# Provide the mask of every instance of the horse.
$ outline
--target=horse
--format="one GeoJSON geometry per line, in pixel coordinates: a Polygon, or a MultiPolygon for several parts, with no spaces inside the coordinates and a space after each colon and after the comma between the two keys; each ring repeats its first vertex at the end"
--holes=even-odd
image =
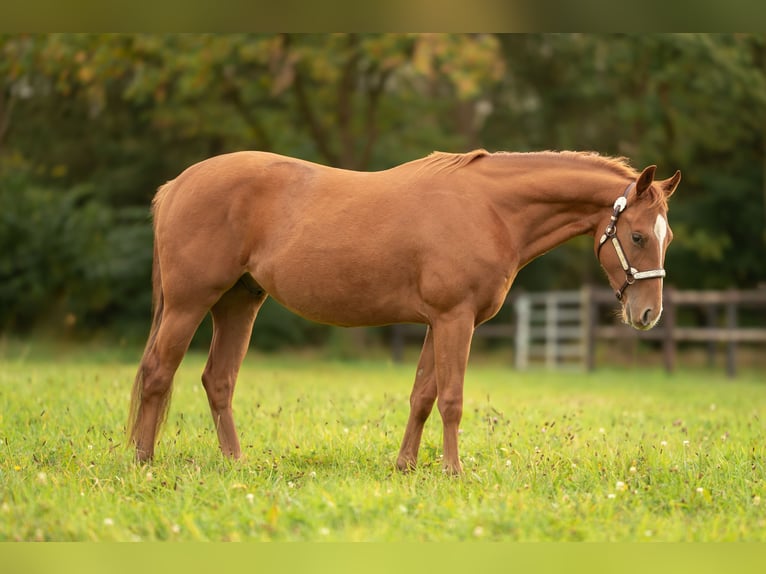
{"type": "Polygon", "coordinates": [[[443,423],[443,470],[451,475],[463,472],[458,451],[458,430],[462,415],[464,378],[474,329],[498,313],[519,270],[535,258],[576,235],[594,236],[594,251],[621,305],[624,322],[639,330],[652,328],[661,316],[665,252],[673,237],[667,218],[668,200],[679,184],[681,173],[655,182],[656,165],[637,172],[625,158],[604,156],[591,152],[553,151],[515,153],[478,150],[462,154],[438,152],[382,171],[362,172],[334,168],[267,152],[243,151],[216,156],[196,163],[159,188],[152,202],[154,237],[152,276],[153,314],[148,340],[133,384],[128,432],[138,462],[152,461],[158,432],[167,415],[173,378],[197,328],[208,312],[213,316],[213,336],[202,378],[222,454],[237,460],[242,455],[232,411],[233,391],[259,308],[269,296],[305,319],[338,326],[379,326],[397,323],[419,323],[427,326],[410,399],[409,418],[395,465],[403,472],[415,468],[425,421],[436,403],[443,423]]]}

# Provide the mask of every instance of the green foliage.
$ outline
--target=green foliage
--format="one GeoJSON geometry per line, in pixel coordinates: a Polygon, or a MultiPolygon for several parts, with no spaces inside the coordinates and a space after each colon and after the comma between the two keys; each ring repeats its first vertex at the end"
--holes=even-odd
{"type": "MultiPolygon", "coordinates": [[[[669,177],[678,168],[684,173],[680,189],[672,200],[670,220],[676,237],[668,253],[669,283],[682,288],[754,287],[766,281],[762,259],[766,218],[764,170],[766,110],[766,41],[762,35],[645,34],[637,35],[510,35],[501,37],[509,70],[492,119],[485,124],[483,138],[504,143],[509,149],[592,149],[603,153],[628,156],[637,169],[656,163],[659,177],[669,177]]],[[[547,256],[535,262],[519,276],[518,284],[544,288],[552,282],[573,281],[576,285],[601,277],[591,251],[574,243],[557,257],[547,256]],[[556,271],[567,258],[575,269],[574,276],[556,271]]]]}
{"type": "MultiPolygon", "coordinates": [[[[657,163],[662,178],[681,168],[684,180],[670,207],[675,240],[668,254],[669,283],[679,287],[754,287],[766,281],[762,262],[766,241],[763,127],[766,123],[766,39],[756,34],[655,34],[645,35],[545,34],[39,34],[0,35],[0,182],[4,222],[0,244],[3,278],[0,329],[17,330],[48,320],[57,331],[70,315],[84,332],[103,325],[124,329],[148,324],[150,238],[148,208],[155,189],[189,165],[214,154],[243,149],[268,150],[350,169],[382,169],[439,150],[462,151],[481,146],[493,150],[586,149],[630,157],[636,168],[657,163]],[[40,220],[38,232],[23,223],[40,220]]],[[[516,284],[528,288],[574,287],[603,279],[589,243],[576,240],[531,264],[520,275],[516,284]]],[[[259,346],[270,348],[322,338],[304,322],[289,318],[275,307],[264,310],[258,324],[270,335],[253,335],[259,346]]]]}
{"type": "Polygon", "coordinates": [[[469,367],[461,440],[465,476],[457,479],[441,474],[441,427],[436,410],[426,425],[418,470],[406,475],[393,470],[405,422],[414,364],[404,367],[381,363],[348,364],[252,356],[244,364],[234,402],[245,458],[236,464],[222,459],[200,378],[205,356],[191,354],[179,370],[170,414],[152,466],[134,464],[124,436],[129,384],[136,367],[128,356],[67,349],[67,361],[55,356],[42,361],[15,348],[0,358],[0,540],[105,541],[556,541],[765,541],[763,383],[757,373],[732,382],[710,372],[664,373],[621,369],[588,375],[509,372],[506,366],[476,365],[469,367]]]}
{"type": "Polygon", "coordinates": [[[149,280],[147,272],[150,268],[151,230],[144,213],[124,209],[119,212],[109,209],[94,197],[94,192],[86,186],[63,189],[29,184],[25,175],[16,173],[6,177],[0,185],[0,245],[4,246],[0,267],[0,325],[21,332],[34,328],[41,320],[69,329],[79,322],[92,329],[115,319],[128,319],[147,306],[147,293],[143,283],[149,280]]]}

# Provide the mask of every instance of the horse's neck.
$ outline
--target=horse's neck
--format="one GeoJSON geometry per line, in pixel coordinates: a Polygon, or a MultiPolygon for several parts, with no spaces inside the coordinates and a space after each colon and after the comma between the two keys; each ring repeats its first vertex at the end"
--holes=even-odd
{"type": "Polygon", "coordinates": [[[521,161],[516,165],[509,165],[504,174],[500,171],[495,171],[490,178],[492,183],[488,188],[500,217],[505,221],[512,235],[517,238],[520,249],[520,263],[524,265],[538,256],[578,235],[593,235],[598,232],[597,227],[609,214],[613,202],[624,190],[625,178],[611,171],[602,169],[590,169],[578,164],[555,166],[548,169],[532,162],[527,166],[521,161]]]}

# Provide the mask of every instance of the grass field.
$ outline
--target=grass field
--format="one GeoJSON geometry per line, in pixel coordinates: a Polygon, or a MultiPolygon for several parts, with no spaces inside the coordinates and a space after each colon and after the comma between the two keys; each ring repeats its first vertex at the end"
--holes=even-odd
{"type": "Polygon", "coordinates": [[[593,374],[531,372],[521,374],[498,362],[472,361],[467,377],[460,449],[466,476],[454,478],[441,474],[441,424],[436,411],[426,426],[418,470],[405,475],[393,470],[404,426],[414,365],[397,366],[382,360],[341,363],[310,356],[247,357],[234,400],[245,459],[234,464],[221,458],[200,378],[205,356],[191,353],[179,370],[169,417],[152,466],[135,465],[123,435],[137,352],[89,349],[48,354],[17,344],[0,348],[0,540],[114,541],[151,540],[268,541],[766,541],[766,429],[764,425],[766,384],[758,373],[744,373],[733,383],[720,374],[700,370],[668,376],[659,371],[603,370],[593,374]]]}

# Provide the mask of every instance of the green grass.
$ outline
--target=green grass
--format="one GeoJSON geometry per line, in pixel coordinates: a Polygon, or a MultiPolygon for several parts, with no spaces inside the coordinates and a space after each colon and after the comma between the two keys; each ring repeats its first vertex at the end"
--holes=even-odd
{"type": "Polygon", "coordinates": [[[668,376],[659,371],[603,370],[593,374],[531,372],[519,373],[505,365],[478,360],[468,366],[461,443],[465,477],[454,478],[441,474],[441,424],[436,411],[427,424],[417,471],[404,475],[393,469],[406,418],[414,365],[396,366],[384,361],[337,363],[309,356],[247,357],[240,376],[234,404],[245,458],[236,464],[221,458],[199,377],[206,358],[200,354],[189,355],[178,372],[171,410],[152,466],[135,465],[125,443],[124,429],[137,351],[94,349],[28,353],[19,345],[0,351],[0,540],[128,541],[135,540],[412,541],[479,540],[530,541],[766,541],[766,518],[764,396],[766,385],[755,372],[731,382],[718,373],[699,371],[668,376]]]}

